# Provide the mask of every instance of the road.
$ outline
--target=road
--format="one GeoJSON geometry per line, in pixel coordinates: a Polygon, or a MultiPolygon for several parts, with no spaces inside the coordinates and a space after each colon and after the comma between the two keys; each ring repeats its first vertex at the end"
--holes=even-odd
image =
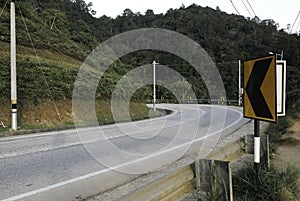
{"type": "Polygon", "coordinates": [[[27,200],[76,200],[102,192],[108,189],[137,177],[138,175],[152,171],[174,162],[183,156],[193,152],[199,152],[200,157],[205,157],[218,140],[240,127],[248,121],[242,117],[242,108],[207,105],[185,105],[163,104],[156,107],[172,110],[171,114],[166,116],[147,120],[96,127],[75,129],[71,130],[2,138],[0,140],[0,201],[27,200]]]}

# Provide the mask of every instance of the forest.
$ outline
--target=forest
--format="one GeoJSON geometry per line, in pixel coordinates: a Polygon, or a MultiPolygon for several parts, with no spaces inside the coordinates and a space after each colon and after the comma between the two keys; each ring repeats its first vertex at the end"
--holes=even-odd
{"type": "MultiPolygon", "coordinates": [[[[227,100],[237,100],[238,82],[238,61],[267,55],[268,52],[279,53],[283,51],[285,60],[287,60],[287,107],[299,110],[300,90],[300,34],[288,34],[285,30],[278,30],[278,24],[271,19],[260,19],[256,17],[252,19],[237,15],[225,13],[219,9],[204,8],[195,4],[188,7],[182,6],[177,9],[170,9],[164,14],[154,14],[153,10],[148,10],[144,13],[135,13],[128,9],[114,19],[106,16],[96,17],[93,5],[82,0],[16,0],[17,43],[18,95],[20,100],[31,100],[35,103],[50,98],[57,100],[62,99],[71,99],[74,82],[81,64],[88,55],[102,42],[112,37],[124,32],[141,28],[160,28],[175,31],[188,37],[200,44],[214,61],[219,71],[225,86],[227,100]]],[[[116,83],[120,78],[135,67],[147,64],[151,64],[154,60],[162,64],[169,66],[184,76],[196,93],[197,99],[208,99],[209,95],[200,75],[186,62],[180,58],[171,54],[154,50],[145,50],[126,55],[115,62],[107,71],[98,86],[97,97],[103,99],[109,99],[116,83]]],[[[0,95],[1,99],[10,99],[10,55],[9,51],[10,31],[9,1],[0,1],[0,9],[3,8],[0,18],[0,95]]],[[[152,98],[151,85],[135,92],[134,101],[144,101],[152,98]]],[[[158,87],[157,97],[163,97],[167,99],[175,99],[168,90],[162,87],[158,87]]]]}

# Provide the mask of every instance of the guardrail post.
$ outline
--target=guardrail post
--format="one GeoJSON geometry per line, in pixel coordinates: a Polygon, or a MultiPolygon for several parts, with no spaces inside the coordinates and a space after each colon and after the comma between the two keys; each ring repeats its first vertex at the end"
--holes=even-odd
{"type": "Polygon", "coordinates": [[[196,189],[199,190],[200,188],[200,161],[198,160],[196,160],[194,164],[196,166],[192,169],[194,169],[195,175],[195,179],[196,183],[195,181],[196,189]]]}
{"type": "Polygon", "coordinates": [[[198,178],[197,177],[195,178],[200,180],[195,183],[200,183],[200,185],[198,189],[199,191],[208,192],[212,194],[210,195],[215,195],[220,198],[219,200],[229,201],[233,201],[232,177],[231,172],[230,164],[229,162],[213,160],[200,160],[199,163],[199,174],[200,174],[198,178]]]}

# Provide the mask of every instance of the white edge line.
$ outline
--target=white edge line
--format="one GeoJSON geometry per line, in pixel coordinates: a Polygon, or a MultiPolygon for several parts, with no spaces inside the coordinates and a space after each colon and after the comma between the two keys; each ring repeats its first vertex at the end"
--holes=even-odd
{"type": "MultiPolygon", "coordinates": [[[[120,125],[122,126],[124,124],[131,124],[135,123],[144,122],[152,120],[159,120],[165,118],[171,117],[177,114],[177,111],[173,111],[169,114],[164,116],[148,119],[145,119],[136,121],[124,122],[120,122],[116,124],[112,124],[97,126],[87,127],[79,128],[75,128],[67,130],[57,131],[52,131],[39,133],[22,135],[23,136],[18,136],[4,137],[0,138],[0,142],[3,141],[10,141],[15,140],[26,139],[42,137],[53,136],[63,134],[77,134],[78,130],[87,131],[89,131],[97,129],[100,127],[104,128],[111,128],[116,127],[120,125]]],[[[165,108],[159,108],[162,109],[166,109],[170,110],[171,109],[165,108]]]]}
{"type": "MultiPolygon", "coordinates": [[[[83,145],[84,146],[86,144],[94,143],[101,140],[105,140],[109,139],[109,140],[121,137],[126,137],[126,135],[117,135],[113,136],[109,136],[104,139],[101,138],[97,138],[95,139],[82,142],[82,141],[72,143],[68,143],[63,145],[49,148],[40,149],[33,151],[30,150],[21,152],[22,153],[12,153],[0,154],[0,159],[4,159],[12,157],[22,156],[23,155],[36,153],[50,151],[63,148],[75,146],[79,145],[83,145]]],[[[47,136],[58,135],[59,133],[49,133],[45,134],[42,134],[42,136],[35,136],[39,134],[33,134],[34,136],[29,135],[31,136],[24,137],[20,136],[15,136],[16,140],[34,138],[47,136]]],[[[141,122],[153,120],[158,120],[164,118],[168,118],[176,115],[178,111],[174,111],[170,114],[165,116],[152,119],[137,121],[136,122],[141,122]]],[[[97,127],[89,127],[89,129],[85,129],[88,131],[93,130],[99,128],[97,127]]],[[[125,122],[129,124],[135,123],[135,122],[125,122]]],[[[60,133],[67,134],[69,134],[66,132],[64,133],[63,131],[60,133]]],[[[15,139],[10,139],[6,141],[10,141],[15,139]]],[[[115,123],[114,126],[118,127],[117,123],[116,125],[115,123]]],[[[74,132],[78,132],[77,130],[74,132]]],[[[1,143],[1,139],[0,141],[1,143]]]]}
{"type": "MultiPolygon", "coordinates": [[[[22,153],[12,153],[0,154],[0,159],[4,159],[12,157],[22,156],[23,155],[37,153],[55,150],[58,149],[69,147],[80,145],[83,145],[97,142],[98,141],[108,139],[110,140],[116,138],[122,137],[126,137],[126,135],[117,135],[115,136],[109,136],[104,139],[100,138],[95,139],[82,142],[82,141],[79,142],[69,143],[59,146],[47,148],[44,148],[33,151],[30,150],[21,152],[22,153]]],[[[152,119],[147,119],[139,121],[133,122],[123,122],[130,124],[156,120],[155,121],[165,118],[169,118],[174,116],[179,112],[174,110],[171,114],[165,116],[152,119]]],[[[27,139],[41,137],[54,135],[58,135],[59,133],[48,133],[46,134],[42,134],[42,136],[38,136],[38,134],[32,134],[35,136],[23,136],[25,137],[20,136],[14,137],[18,139],[27,139]]],[[[200,109],[196,109],[200,111],[201,111],[201,116],[205,115],[207,113],[206,112],[200,109]]],[[[89,127],[89,128],[85,130],[89,131],[95,129],[97,129],[97,127],[89,127]]],[[[170,110],[170,108],[164,107],[166,108],[161,107],[160,109],[166,109],[170,110]]],[[[113,123],[114,127],[118,127],[118,124],[114,124],[113,123]]],[[[60,133],[66,134],[69,134],[66,132],[64,133],[62,130],[60,133]]],[[[181,122],[180,123],[172,125],[173,126],[179,125],[181,122]]],[[[191,107],[183,107],[186,108],[191,109],[191,107]]],[[[14,139],[10,139],[6,141],[10,141],[14,139]]],[[[106,125],[109,126],[113,126],[111,125],[106,125]]],[[[170,127],[166,127],[164,128],[168,128],[170,127]]],[[[77,131],[78,133],[77,129],[75,132],[77,131]]]]}
{"type": "Polygon", "coordinates": [[[27,197],[33,195],[46,191],[50,190],[69,184],[82,180],[105,173],[110,171],[115,170],[121,167],[124,167],[131,164],[160,155],[165,153],[194,143],[200,141],[204,139],[212,136],[224,130],[225,130],[234,125],[242,119],[242,114],[240,111],[234,110],[230,108],[227,108],[227,109],[240,113],[240,118],[231,124],[224,128],[220,130],[203,137],[197,139],[171,148],[154,154],[149,155],[145,157],[141,158],[125,163],[109,168],[108,168],[92,173],[78,177],[58,183],[45,187],[39,188],[39,189],[28,192],[2,200],[0,201],[13,201],[27,197]]]}

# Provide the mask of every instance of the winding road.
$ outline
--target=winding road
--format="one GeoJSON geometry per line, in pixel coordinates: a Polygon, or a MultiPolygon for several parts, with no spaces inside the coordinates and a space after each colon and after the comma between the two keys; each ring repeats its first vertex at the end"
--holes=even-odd
{"type": "Polygon", "coordinates": [[[173,111],[170,115],[136,122],[120,123],[98,127],[82,128],[70,130],[1,138],[0,139],[0,201],[28,200],[32,201],[37,200],[76,200],[96,194],[135,178],[139,175],[150,172],[172,163],[186,155],[197,152],[200,157],[205,157],[219,140],[245,124],[248,120],[243,118],[242,108],[235,107],[206,105],[191,105],[161,104],[156,107],[173,111]]]}

